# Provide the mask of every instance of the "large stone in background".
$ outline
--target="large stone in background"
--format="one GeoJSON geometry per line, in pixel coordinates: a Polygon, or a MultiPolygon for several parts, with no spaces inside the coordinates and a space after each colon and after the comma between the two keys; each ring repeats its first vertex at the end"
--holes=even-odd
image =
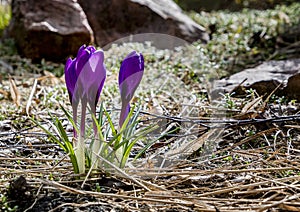
{"type": "Polygon", "coordinates": [[[272,93],[276,87],[280,85],[280,87],[275,94],[279,96],[284,96],[295,99],[300,100],[300,59],[288,59],[290,60],[272,61],[265,62],[258,66],[250,69],[246,69],[227,78],[220,80],[214,82],[214,87],[212,91],[212,98],[215,98],[219,96],[219,93],[225,93],[234,92],[238,95],[240,94],[244,95],[246,90],[251,88],[256,90],[259,95],[264,95],[266,96],[272,93]]]}
{"type": "Polygon", "coordinates": [[[12,19],[5,33],[6,37],[10,37],[14,38],[20,54],[33,60],[45,58],[45,59],[55,61],[64,61],[67,56],[75,54],[80,46],[85,43],[89,43],[93,41],[93,33],[89,25],[85,15],[81,7],[76,1],[67,0],[12,0],[12,19]]]}
{"type": "Polygon", "coordinates": [[[183,39],[187,41],[192,41],[201,40],[205,42],[208,40],[208,35],[203,28],[188,17],[183,12],[172,0],[79,0],[80,6],[76,0],[12,0],[12,18],[8,28],[5,30],[5,37],[10,37],[15,39],[18,50],[21,55],[35,60],[39,60],[43,58],[54,61],[65,61],[66,57],[71,55],[75,56],[79,47],[83,44],[90,44],[95,40],[97,45],[103,47],[120,38],[140,33],[161,33],[175,36],[183,39]]]}
{"type": "Polygon", "coordinates": [[[102,47],[116,40],[132,34],[145,33],[161,33],[175,36],[190,42],[198,40],[207,41],[209,37],[204,28],[199,25],[183,13],[183,11],[171,0],[78,0],[86,14],[89,22],[94,32],[95,40],[98,45],[102,47]]]}

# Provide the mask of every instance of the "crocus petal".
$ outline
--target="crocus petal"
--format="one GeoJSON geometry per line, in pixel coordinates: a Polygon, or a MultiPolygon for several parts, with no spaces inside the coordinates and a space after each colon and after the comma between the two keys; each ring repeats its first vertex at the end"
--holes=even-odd
{"type": "Polygon", "coordinates": [[[78,56],[76,58],[76,72],[77,76],[79,76],[84,66],[87,62],[89,60],[90,56],[91,55],[89,50],[85,49],[84,50],[80,52],[80,55],[78,52],[78,56]]]}
{"type": "Polygon", "coordinates": [[[123,61],[121,65],[119,76],[119,85],[128,77],[137,72],[145,70],[144,69],[144,60],[143,55],[138,53],[135,50],[128,55],[126,57],[123,61]]]}
{"type": "Polygon", "coordinates": [[[103,79],[100,84],[98,88],[95,100],[95,105],[97,105],[98,101],[99,100],[102,89],[103,88],[106,77],[104,78],[103,79]]]}
{"type": "Polygon", "coordinates": [[[94,52],[89,60],[90,66],[92,69],[92,70],[96,77],[93,78],[94,81],[92,82],[93,86],[92,90],[91,88],[92,93],[90,95],[89,93],[89,98],[90,104],[92,104],[94,100],[95,107],[97,105],[102,89],[103,88],[106,77],[106,68],[104,64],[104,55],[103,51],[99,50],[94,52]],[[94,95],[94,93],[96,90],[96,95],[94,95]]]}
{"type": "Polygon", "coordinates": [[[95,107],[98,101],[100,94],[101,91],[103,87],[106,76],[106,69],[104,63],[104,55],[103,51],[99,50],[98,50],[91,54],[91,55],[89,59],[82,69],[82,70],[79,76],[78,81],[83,84],[84,93],[88,98],[89,103],[91,107],[95,107]]]}
{"type": "Polygon", "coordinates": [[[77,56],[75,57],[79,57],[85,49],[86,47],[85,43],[84,45],[82,45],[79,49],[77,53],[77,56]]]}
{"type": "Polygon", "coordinates": [[[65,68],[65,79],[67,88],[69,95],[70,102],[72,103],[75,88],[76,80],[77,82],[77,77],[75,71],[75,64],[73,59],[69,58],[66,63],[65,68]]]}
{"type": "Polygon", "coordinates": [[[142,78],[144,69],[144,59],[142,55],[134,51],[133,51],[125,58],[121,65],[119,76],[119,87],[121,96],[122,104],[121,113],[119,122],[120,126],[122,126],[129,113],[130,107],[129,103],[133,96],[142,78]]]}
{"type": "Polygon", "coordinates": [[[70,58],[68,58],[65,65],[65,71],[68,70],[73,62],[74,61],[70,58]]]}
{"type": "Polygon", "coordinates": [[[72,105],[73,100],[73,96],[75,92],[75,87],[77,80],[78,76],[76,72],[77,72],[77,58],[84,52],[85,46],[86,45],[82,45],[79,49],[77,55],[77,56],[73,61],[70,57],[66,62],[65,67],[65,78],[67,89],[68,89],[69,97],[71,103],[72,105]]]}
{"type": "Polygon", "coordinates": [[[94,46],[88,46],[88,48],[87,46],[85,50],[88,51],[89,51],[90,54],[93,54],[96,50],[94,46]]]}

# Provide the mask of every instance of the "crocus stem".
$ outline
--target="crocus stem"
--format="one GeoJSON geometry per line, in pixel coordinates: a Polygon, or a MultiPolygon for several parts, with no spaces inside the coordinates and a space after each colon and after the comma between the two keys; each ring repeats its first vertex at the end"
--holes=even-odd
{"type": "Polygon", "coordinates": [[[123,124],[125,121],[129,113],[130,109],[130,104],[127,104],[126,107],[122,105],[120,116],[119,123],[120,130],[122,128],[123,124]]]}
{"type": "MultiPolygon", "coordinates": [[[[119,125],[120,131],[121,131],[123,127],[127,128],[125,127],[127,126],[123,126],[124,123],[130,111],[130,105],[129,103],[127,104],[122,104],[121,112],[120,114],[119,125]]],[[[118,162],[118,163],[121,167],[121,162],[123,158],[124,154],[124,145],[120,146],[116,151],[116,155],[118,162]]],[[[121,136],[119,141],[121,144],[122,140],[122,136],[120,135],[121,136]]]]}
{"type": "MultiPolygon", "coordinates": [[[[73,114],[73,120],[76,125],[77,123],[77,110],[78,104],[72,104],[73,114]]],[[[77,136],[77,132],[74,126],[73,127],[73,134],[74,138],[77,138],[78,134],[77,136]]]]}
{"type": "MultiPolygon", "coordinates": [[[[98,131],[96,123],[94,119],[92,119],[93,121],[93,125],[94,135],[97,136],[98,135],[98,131]]],[[[96,106],[90,105],[91,109],[92,117],[93,115],[96,119],[96,106]]]]}
{"type": "Polygon", "coordinates": [[[75,155],[76,155],[79,172],[81,174],[85,172],[85,141],[84,143],[85,137],[85,125],[86,113],[86,109],[87,103],[85,99],[82,99],[81,104],[82,109],[81,114],[80,130],[78,142],[75,151],[75,155]]]}
{"type": "Polygon", "coordinates": [[[80,132],[81,136],[85,137],[85,129],[86,113],[87,101],[84,99],[82,99],[81,104],[81,119],[80,128],[80,132]]]}
{"type": "Polygon", "coordinates": [[[77,161],[78,166],[79,174],[85,173],[85,153],[84,138],[83,136],[79,135],[77,145],[75,150],[74,151],[77,161]]]}
{"type": "MultiPolygon", "coordinates": [[[[94,169],[97,169],[98,167],[97,159],[100,152],[100,141],[99,139],[97,126],[94,119],[93,118],[93,123],[94,137],[94,141],[91,148],[91,163],[94,169]]],[[[91,110],[92,116],[96,117],[96,107],[93,105],[89,105],[91,106],[91,110]]]]}

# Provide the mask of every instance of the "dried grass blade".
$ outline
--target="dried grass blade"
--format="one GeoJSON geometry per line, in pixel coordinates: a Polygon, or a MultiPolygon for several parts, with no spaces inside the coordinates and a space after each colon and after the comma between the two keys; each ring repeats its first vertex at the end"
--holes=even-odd
{"type": "Polygon", "coordinates": [[[29,112],[31,111],[29,111],[32,101],[33,96],[35,92],[37,85],[37,81],[39,80],[35,79],[33,85],[29,98],[26,105],[26,114],[29,115],[30,115],[29,112]]]}
{"type": "Polygon", "coordinates": [[[219,153],[227,151],[231,149],[235,149],[234,148],[248,142],[261,136],[264,134],[268,135],[269,134],[279,129],[277,127],[273,127],[275,128],[272,128],[259,132],[256,134],[252,136],[248,137],[245,138],[238,142],[233,144],[233,145],[223,149],[216,152],[215,153],[215,154],[219,154],[219,153]]]}
{"type": "MultiPolygon", "coordinates": [[[[204,144],[204,143],[214,139],[216,139],[219,137],[214,135],[216,134],[215,133],[221,130],[219,129],[213,129],[208,132],[204,134],[198,138],[191,142],[187,142],[182,145],[181,147],[174,150],[170,150],[170,151],[166,153],[166,155],[168,158],[173,156],[176,155],[177,155],[182,159],[187,157],[199,150],[204,144]]],[[[217,142],[215,141],[214,141],[212,142],[217,142]]]]}
{"type": "Polygon", "coordinates": [[[282,200],[276,202],[272,204],[267,205],[262,207],[258,210],[260,212],[265,211],[276,206],[287,203],[288,201],[292,201],[293,200],[298,199],[300,198],[300,194],[299,193],[285,198],[282,200]]]}
{"type": "Polygon", "coordinates": [[[9,77],[9,85],[10,89],[11,97],[13,101],[16,105],[18,108],[20,105],[20,100],[21,98],[20,93],[15,83],[14,79],[10,76],[9,77]]]}
{"type": "Polygon", "coordinates": [[[252,101],[247,103],[242,109],[241,113],[243,114],[247,113],[247,112],[255,109],[262,99],[262,97],[258,97],[252,100],[252,101]]]}

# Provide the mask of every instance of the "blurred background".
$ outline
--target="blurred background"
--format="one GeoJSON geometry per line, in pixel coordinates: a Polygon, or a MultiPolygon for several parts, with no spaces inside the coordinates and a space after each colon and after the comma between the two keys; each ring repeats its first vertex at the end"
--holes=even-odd
{"type": "MultiPolygon", "coordinates": [[[[192,44],[203,52],[211,63],[203,62],[201,69],[205,66],[205,69],[209,70],[213,69],[217,71],[220,77],[237,72],[249,67],[253,67],[263,61],[275,59],[276,60],[291,58],[298,58],[300,54],[299,46],[300,34],[300,5],[299,0],[214,0],[210,1],[204,0],[173,0],[184,10],[182,12],[204,29],[209,36],[209,40],[206,45],[199,41],[192,44]]],[[[0,0],[0,37],[3,37],[5,29],[12,18],[11,13],[10,4],[12,0],[0,0]]],[[[20,52],[14,39],[2,39],[0,42],[0,58],[8,57],[20,52]]],[[[145,24],[143,17],[133,17],[129,16],[133,22],[129,20],[123,28],[131,30],[131,26],[137,28],[137,31],[128,32],[133,34],[139,30],[138,25],[144,27],[152,24],[154,29],[158,26],[157,22],[145,24]]],[[[124,13],[118,15],[122,18],[127,21],[128,15],[124,13]]],[[[164,1],[158,1],[164,8],[164,1]]],[[[109,23],[111,27],[114,23],[109,23]]],[[[142,27],[139,32],[142,32],[142,27]]]]}
{"type": "Polygon", "coordinates": [[[193,10],[198,12],[203,11],[224,10],[236,11],[240,10],[244,8],[258,9],[261,10],[274,8],[276,5],[280,4],[284,4],[288,5],[294,2],[299,2],[296,0],[214,0],[210,1],[204,0],[174,0],[179,6],[185,10],[193,10]]]}

